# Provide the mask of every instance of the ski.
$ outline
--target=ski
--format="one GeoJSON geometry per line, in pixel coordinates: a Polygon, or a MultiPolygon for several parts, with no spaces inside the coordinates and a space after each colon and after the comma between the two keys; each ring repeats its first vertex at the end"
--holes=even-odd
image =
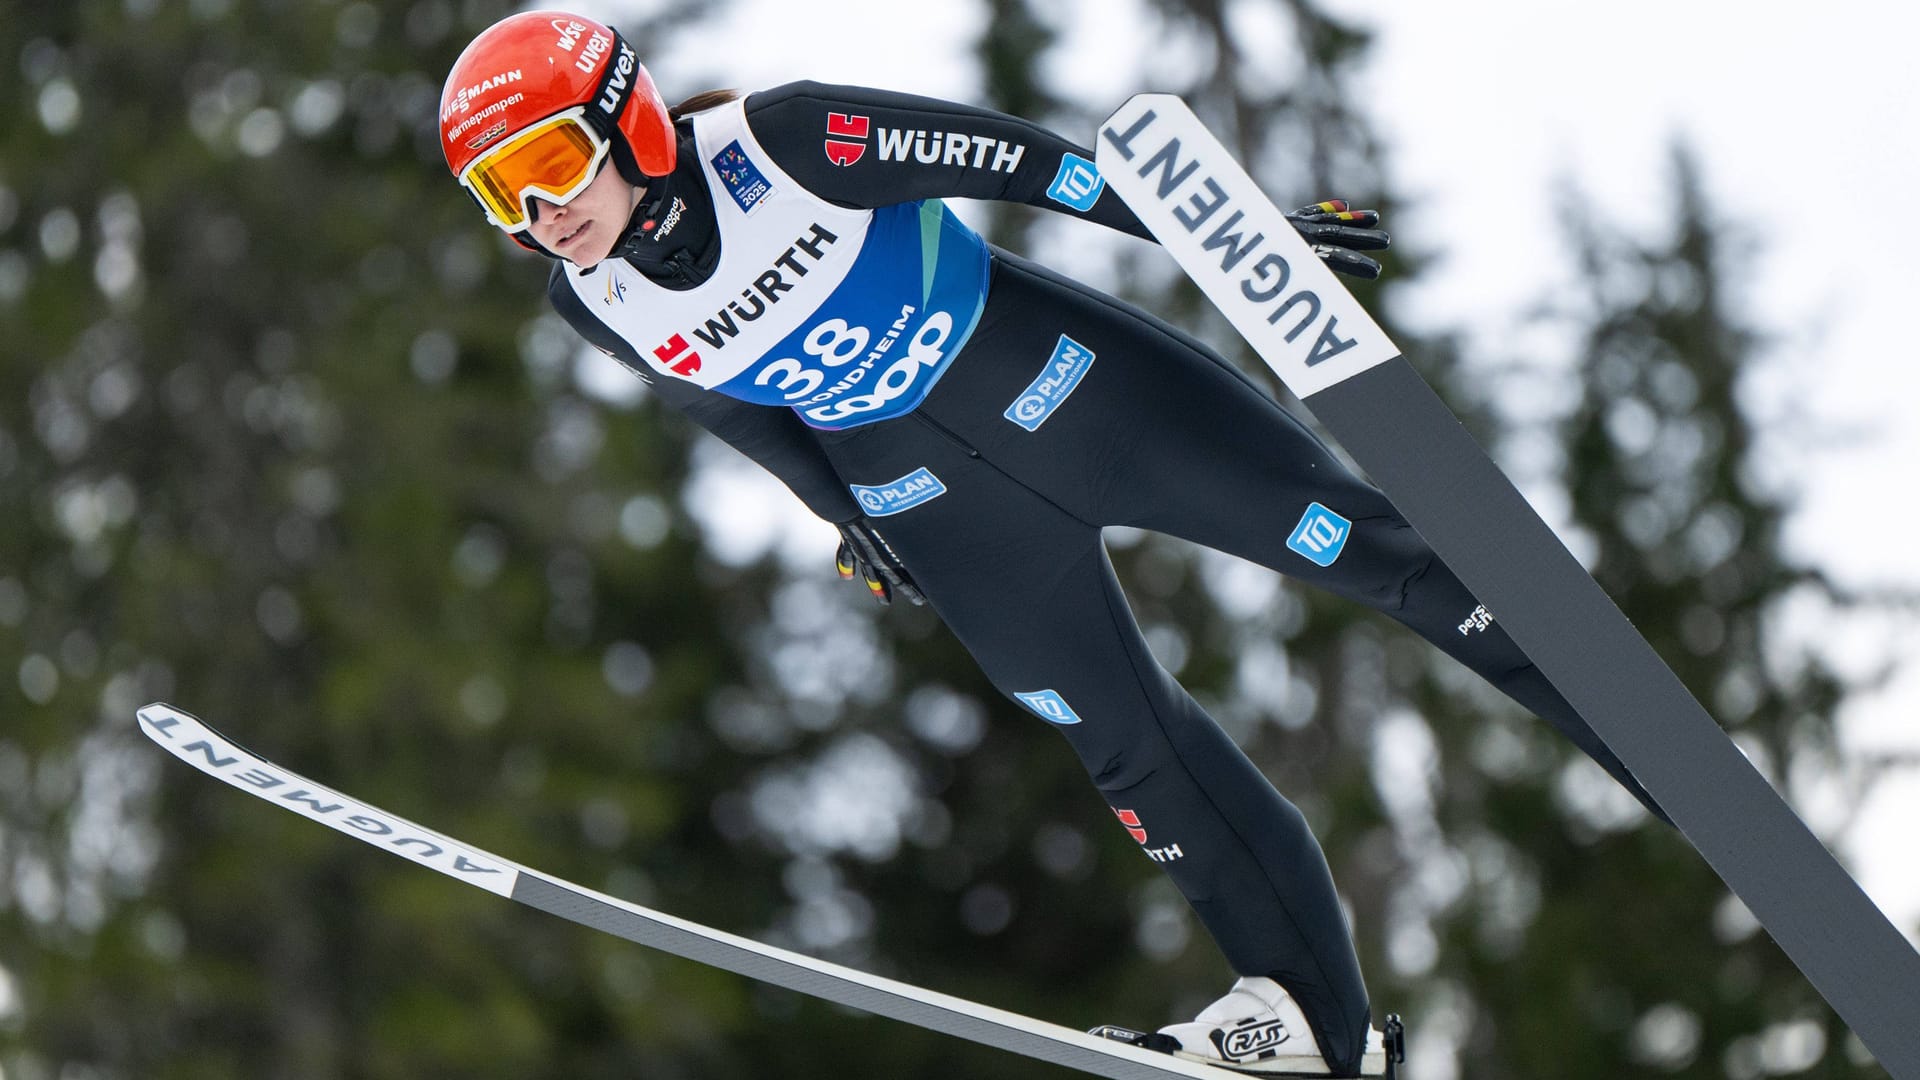
{"type": "Polygon", "coordinates": [[[136,710],[142,733],[180,760],[242,791],[455,879],[594,930],[787,989],[931,1030],[1114,1080],[1229,1080],[1237,1074],[788,951],[655,911],[531,869],[314,782],[247,751],[199,719],[170,705],[156,702],[136,710]]]}
{"type": "Polygon", "coordinates": [[[1376,324],[1190,108],[1176,95],[1136,95],[1105,121],[1098,136],[1096,168],[1267,365],[1307,405],[1634,775],[1885,1068],[1896,1078],[1920,1078],[1920,1024],[1914,1023],[1914,1002],[1920,1002],[1920,956],[1683,686],[1376,324]]]}

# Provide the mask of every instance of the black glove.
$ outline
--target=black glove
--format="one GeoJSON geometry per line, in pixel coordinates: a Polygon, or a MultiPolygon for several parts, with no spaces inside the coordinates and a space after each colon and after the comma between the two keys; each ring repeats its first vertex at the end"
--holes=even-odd
{"type": "Polygon", "coordinates": [[[1379,223],[1379,212],[1371,210],[1350,210],[1343,200],[1328,200],[1301,208],[1285,215],[1294,228],[1311,244],[1316,254],[1335,272],[1365,279],[1376,279],[1381,273],[1381,265],[1372,258],[1355,253],[1361,250],[1382,250],[1390,245],[1390,234],[1373,227],[1379,223]]]}
{"type": "Polygon", "coordinates": [[[877,600],[884,605],[890,604],[896,594],[916,605],[924,604],[926,600],[896,554],[864,516],[849,522],[836,524],[841,536],[836,561],[839,574],[843,580],[852,580],[857,570],[877,600]]]}

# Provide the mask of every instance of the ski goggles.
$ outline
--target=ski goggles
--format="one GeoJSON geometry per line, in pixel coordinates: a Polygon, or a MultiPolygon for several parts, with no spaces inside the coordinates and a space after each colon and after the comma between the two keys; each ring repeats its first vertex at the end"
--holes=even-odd
{"type": "Polygon", "coordinates": [[[520,232],[529,226],[534,215],[528,200],[535,196],[556,205],[566,205],[591,183],[609,153],[610,143],[591,128],[585,118],[584,105],[553,115],[525,129],[469,165],[458,178],[481,205],[491,223],[509,232],[520,232]]]}

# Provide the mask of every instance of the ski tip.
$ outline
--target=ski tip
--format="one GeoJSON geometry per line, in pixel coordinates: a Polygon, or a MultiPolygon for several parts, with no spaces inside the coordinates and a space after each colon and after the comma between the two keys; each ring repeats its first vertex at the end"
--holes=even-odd
{"type": "Polygon", "coordinates": [[[1176,94],[1161,92],[1142,92],[1130,96],[1108,116],[1104,126],[1110,126],[1123,116],[1134,117],[1148,111],[1190,111],[1190,107],[1176,94]]]}
{"type": "Polygon", "coordinates": [[[181,752],[183,746],[182,739],[197,739],[214,738],[235,749],[239,749],[210,725],[195,715],[164,701],[155,701],[136,709],[136,725],[147,738],[167,749],[176,756],[186,758],[181,752]]]}
{"type": "Polygon", "coordinates": [[[157,721],[177,717],[185,717],[185,713],[170,704],[163,701],[153,701],[136,709],[136,718],[141,722],[150,724],[157,721]]]}
{"type": "Polygon", "coordinates": [[[135,709],[136,718],[142,726],[150,730],[156,726],[163,727],[184,723],[205,726],[199,718],[178,707],[163,701],[154,701],[135,709]]]}

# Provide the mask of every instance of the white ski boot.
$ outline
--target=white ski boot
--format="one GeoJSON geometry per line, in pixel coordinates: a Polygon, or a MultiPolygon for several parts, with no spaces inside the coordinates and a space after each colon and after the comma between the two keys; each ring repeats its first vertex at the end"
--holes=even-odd
{"type": "MultiPolygon", "coordinates": [[[[1226,995],[1204,1008],[1194,1021],[1170,1025],[1148,1035],[1110,1026],[1095,1029],[1091,1033],[1226,1069],[1258,1076],[1324,1077],[1331,1074],[1304,1015],[1283,987],[1265,977],[1240,977],[1226,995]]],[[[1385,1033],[1370,1029],[1360,1068],[1360,1076],[1391,1079],[1404,1056],[1402,1027],[1397,1016],[1388,1016],[1385,1033]]]]}

